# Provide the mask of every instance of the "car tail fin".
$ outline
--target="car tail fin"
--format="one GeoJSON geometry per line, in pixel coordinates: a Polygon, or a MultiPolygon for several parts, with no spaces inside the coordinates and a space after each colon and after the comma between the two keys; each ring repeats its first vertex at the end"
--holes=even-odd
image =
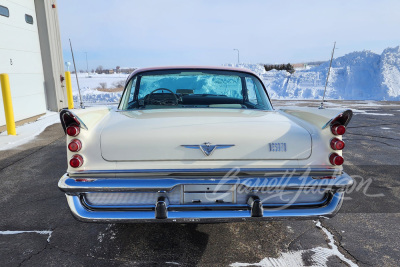
{"type": "Polygon", "coordinates": [[[65,133],[67,133],[67,128],[70,126],[77,126],[83,129],[87,129],[86,125],[83,122],[78,116],[71,111],[65,109],[60,112],[60,120],[65,133]]]}
{"type": "Polygon", "coordinates": [[[321,129],[324,129],[330,126],[335,125],[340,125],[347,126],[351,119],[353,114],[352,110],[348,109],[343,110],[337,109],[325,109],[298,107],[287,107],[280,109],[285,113],[291,115],[314,125],[321,129]]]}
{"type": "Polygon", "coordinates": [[[335,117],[329,120],[322,128],[323,129],[324,129],[329,126],[338,125],[340,125],[347,126],[351,119],[353,114],[352,110],[348,109],[341,112],[335,117]]]}

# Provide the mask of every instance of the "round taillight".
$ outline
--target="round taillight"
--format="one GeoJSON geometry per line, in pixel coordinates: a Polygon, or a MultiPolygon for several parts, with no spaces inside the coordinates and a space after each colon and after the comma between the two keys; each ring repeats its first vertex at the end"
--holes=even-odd
{"type": "Polygon", "coordinates": [[[332,153],[329,157],[329,160],[332,165],[340,166],[341,165],[345,162],[344,161],[343,157],[342,157],[336,153],[332,153]]]}
{"type": "Polygon", "coordinates": [[[69,162],[71,167],[76,168],[78,168],[82,166],[83,164],[83,157],[80,155],[74,155],[70,160],[69,162]]]}
{"type": "Polygon", "coordinates": [[[77,136],[80,132],[80,128],[77,126],[71,126],[67,127],[66,131],[69,136],[73,136],[73,137],[77,136]]]}
{"type": "Polygon", "coordinates": [[[77,139],[73,139],[68,145],[68,149],[72,152],[77,152],[81,150],[82,146],[82,145],[81,141],[77,139]]]}
{"type": "Polygon", "coordinates": [[[332,133],[335,135],[343,135],[346,131],[346,127],[343,125],[333,125],[331,128],[332,133]]]}
{"type": "Polygon", "coordinates": [[[341,140],[337,138],[332,138],[334,139],[331,139],[330,145],[333,150],[340,150],[344,149],[345,145],[345,143],[341,140]]]}

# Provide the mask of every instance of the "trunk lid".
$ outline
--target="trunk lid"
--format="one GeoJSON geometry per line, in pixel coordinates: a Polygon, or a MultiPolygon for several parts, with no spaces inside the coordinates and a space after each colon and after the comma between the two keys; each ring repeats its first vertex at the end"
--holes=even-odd
{"type": "Polygon", "coordinates": [[[237,160],[291,160],[308,158],[311,154],[311,136],[306,130],[279,113],[274,111],[231,109],[154,109],[149,110],[114,112],[105,123],[101,135],[101,149],[102,157],[108,161],[170,161],[237,160]],[[205,155],[212,150],[214,145],[218,145],[209,156],[205,155]],[[207,147],[204,143],[210,143],[207,147]]]}

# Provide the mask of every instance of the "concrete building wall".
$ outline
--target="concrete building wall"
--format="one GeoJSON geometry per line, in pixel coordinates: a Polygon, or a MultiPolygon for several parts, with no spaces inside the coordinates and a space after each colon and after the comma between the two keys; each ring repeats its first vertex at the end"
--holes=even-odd
{"type": "MultiPolygon", "coordinates": [[[[18,121],[41,114],[46,113],[45,82],[43,71],[43,64],[41,56],[41,51],[38,32],[38,27],[34,2],[33,0],[26,0],[22,1],[12,0],[0,0],[0,5],[6,7],[9,11],[9,16],[0,16],[0,73],[7,73],[9,76],[14,113],[15,120],[18,121]],[[26,22],[26,15],[33,17],[33,23],[26,22]]],[[[2,97],[0,93],[0,126],[5,124],[5,118],[2,97]]]]}
{"type": "MultiPolygon", "coordinates": [[[[11,92],[13,104],[15,121],[19,121],[45,113],[46,109],[54,111],[58,111],[62,108],[67,107],[67,101],[65,87],[65,82],[60,81],[64,74],[64,65],[63,61],[57,7],[57,0],[0,0],[0,6],[6,7],[9,11],[9,16],[0,16],[0,73],[5,73],[9,74],[11,92]],[[26,14],[32,17],[34,22],[29,24],[26,19],[26,14]]],[[[5,124],[5,118],[2,98],[0,93],[0,126],[5,124]]]]}
{"type": "Polygon", "coordinates": [[[58,111],[63,108],[68,106],[65,86],[65,82],[61,81],[61,77],[64,77],[64,65],[62,53],[57,4],[56,0],[35,0],[36,12],[38,23],[41,52],[43,63],[43,70],[45,81],[45,90],[47,106],[47,109],[54,111],[58,111]]]}

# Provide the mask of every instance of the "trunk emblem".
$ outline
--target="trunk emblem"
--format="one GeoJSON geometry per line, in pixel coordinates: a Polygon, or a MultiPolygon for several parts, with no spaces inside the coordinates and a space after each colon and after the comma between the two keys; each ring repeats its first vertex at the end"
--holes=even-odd
{"type": "Polygon", "coordinates": [[[227,144],[223,144],[213,145],[209,142],[207,142],[200,145],[180,145],[186,148],[195,149],[200,149],[203,153],[205,156],[209,156],[217,149],[222,149],[229,148],[236,145],[231,144],[225,145],[227,144]]]}

